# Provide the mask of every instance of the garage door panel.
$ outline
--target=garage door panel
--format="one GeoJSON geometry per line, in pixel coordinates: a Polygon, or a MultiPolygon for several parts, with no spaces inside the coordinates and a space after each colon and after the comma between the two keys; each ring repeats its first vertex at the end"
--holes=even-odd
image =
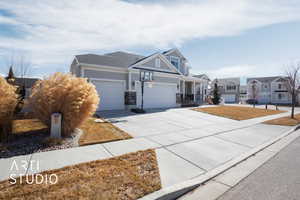
{"type": "Polygon", "coordinates": [[[125,83],[122,81],[108,81],[96,80],[98,81],[93,81],[93,82],[96,87],[98,94],[100,97],[100,102],[97,111],[110,110],[120,110],[124,109],[124,101],[125,83]]]}
{"type": "MultiPolygon", "coordinates": [[[[175,107],[176,105],[176,97],[177,85],[175,84],[171,84],[151,83],[152,87],[149,86],[149,83],[145,83],[144,92],[144,108],[158,108],[171,107],[175,107]]],[[[141,105],[141,86],[139,82],[137,85],[137,103],[140,108],[141,105]]]]}
{"type": "Polygon", "coordinates": [[[236,102],[236,96],[233,94],[225,94],[221,96],[224,98],[225,103],[232,103],[236,102]]]}

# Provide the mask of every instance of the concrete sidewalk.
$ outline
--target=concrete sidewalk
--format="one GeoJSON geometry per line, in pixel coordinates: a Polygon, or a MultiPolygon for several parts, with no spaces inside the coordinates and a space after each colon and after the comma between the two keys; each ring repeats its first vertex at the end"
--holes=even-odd
{"type": "Polygon", "coordinates": [[[165,187],[191,179],[207,172],[256,147],[288,131],[292,127],[287,127],[259,124],[261,122],[270,119],[288,115],[287,113],[260,118],[253,120],[237,121],[193,111],[189,109],[171,109],[164,112],[156,112],[139,115],[135,115],[111,116],[110,120],[115,121],[115,125],[126,130],[130,129],[128,132],[136,134],[134,139],[113,142],[61,150],[38,153],[5,159],[0,159],[0,180],[7,179],[10,174],[28,174],[35,173],[46,170],[60,168],[65,166],[94,160],[103,159],[131,152],[152,148],[156,149],[158,164],[160,171],[162,186],[165,187]],[[14,161],[26,167],[17,170],[10,170],[11,166],[14,161]],[[30,162],[34,162],[39,161],[40,169],[35,169],[30,162]]]}
{"type": "Polygon", "coordinates": [[[279,200],[285,199],[286,200],[300,199],[300,175],[299,171],[300,167],[300,158],[299,154],[300,150],[300,138],[298,138],[284,149],[249,176],[227,192],[219,200],[279,200]]]}

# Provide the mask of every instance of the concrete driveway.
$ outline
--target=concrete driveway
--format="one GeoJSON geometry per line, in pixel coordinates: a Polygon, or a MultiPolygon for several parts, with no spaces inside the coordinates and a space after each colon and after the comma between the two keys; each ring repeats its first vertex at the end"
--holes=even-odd
{"type": "Polygon", "coordinates": [[[290,127],[275,126],[262,124],[260,122],[290,114],[286,113],[242,121],[238,121],[212,115],[194,111],[189,108],[176,108],[178,109],[156,110],[151,110],[144,114],[120,113],[114,112],[100,114],[107,118],[117,126],[132,135],[134,139],[103,144],[104,147],[114,156],[143,149],[152,148],[156,149],[161,178],[163,187],[169,186],[198,176],[225,163],[235,157],[288,131],[290,127]]]}
{"type": "Polygon", "coordinates": [[[151,110],[144,114],[137,114],[135,115],[129,112],[124,111],[122,112],[106,112],[98,113],[108,119],[112,122],[118,127],[129,133],[134,137],[144,137],[157,135],[161,135],[186,132],[186,131],[193,132],[193,130],[203,130],[211,132],[210,130],[214,131],[222,131],[231,127],[237,121],[229,119],[194,111],[186,108],[174,108],[165,110],[161,109],[151,110]]]}

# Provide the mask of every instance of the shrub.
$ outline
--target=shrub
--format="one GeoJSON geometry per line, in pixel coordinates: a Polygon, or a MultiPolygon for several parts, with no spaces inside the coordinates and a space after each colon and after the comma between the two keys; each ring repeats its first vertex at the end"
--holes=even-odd
{"type": "Polygon", "coordinates": [[[12,121],[14,113],[14,111],[18,102],[18,97],[16,93],[16,88],[8,83],[7,82],[4,78],[0,76],[0,135],[0,140],[6,140],[8,139],[8,135],[11,131],[12,121]]]}
{"type": "Polygon", "coordinates": [[[50,127],[51,125],[51,113],[62,113],[62,136],[69,136],[73,132],[75,128],[79,127],[83,122],[93,115],[97,108],[99,102],[99,98],[96,90],[94,85],[88,82],[86,78],[78,78],[74,76],[69,74],[55,73],[55,74],[43,80],[37,81],[37,82],[32,89],[32,93],[29,99],[29,104],[36,116],[40,120],[50,127]]]}

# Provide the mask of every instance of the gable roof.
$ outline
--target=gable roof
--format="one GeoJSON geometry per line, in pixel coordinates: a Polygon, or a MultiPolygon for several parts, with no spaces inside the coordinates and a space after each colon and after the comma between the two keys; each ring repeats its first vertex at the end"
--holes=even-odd
{"type": "Polygon", "coordinates": [[[174,52],[175,52],[180,55],[180,56],[186,60],[186,59],[183,55],[177,48],[173,48],[173,49],[168,50],[162,53],[164,55],[168,55],[174,52]]]}
{"type": "Polygon", "coordinates": [[[146,58],[144,56],[133,54],[125,52],[117,51],[119,52],[115,52],[107,54],[102,55],[90,54],[77,55],[75,56],[79,63],[89,64],[100,65],[116,67],[120,67],[127,68],[134,63],[135,63],[144,58],[146,58]]]}
{"type": "Polygon", "coordinates": [[[210,80],[208,76],[205,74],[201,74],[197,75],[193,75],[193,77],[197,77],[198,78],[210,80]]]}
{"type": "MultiPolygon", "coordinates": [[[[153,54],[149,56],[142,59],[129,67],[134,68],[142,68],[137,65],[141,65],[153,59],[159,57],[172,71],[173,69],[173,73],[177,74],[181,74],[181,72],[174,66],[168,61],[166,57],[159,53],[154,53],[156,54],[153,54]]],[[[157,70],[159,70],[161,72],[170,72],[168,71],[158,69],[154,69],[157,70]]],[[[145,69],[144,67],[143,69],[145,69]]]]}
{"type": "MultiPolygon", "coordinates": [[[[101,55],[93,54],[87,54],[77,55],[75,56],[75,60],[80,64],[85,64],[98,65],[114,67],[127,68],[138,68],[137,66],[149,61],[154,58],[158,56],[160,57],[160,58],[171,70],[170,72],[178,74],[183,74],[178,70],[177,70],[175,66],[172,65],[166,57],[165,55],[171,53],[175,51],[179,54],[185,59],[179,51],[178,49],[171,49],[160,54],[159,52],[158,52],[148,56],[144,56],[136,54],[120,51],[118,51],[101,55]]],[[[168,72],[170,71],[157,69],[158,70],[164,72],[168,72]]]]}
{"type": "Polygon", "coordinates": [[[272,77],[257,77],[247,78],[247,83],[253,80],[256,80],[262,82],[271,82],[278,78],[283,77],[281,76],[274,76],[272,77]]]}

